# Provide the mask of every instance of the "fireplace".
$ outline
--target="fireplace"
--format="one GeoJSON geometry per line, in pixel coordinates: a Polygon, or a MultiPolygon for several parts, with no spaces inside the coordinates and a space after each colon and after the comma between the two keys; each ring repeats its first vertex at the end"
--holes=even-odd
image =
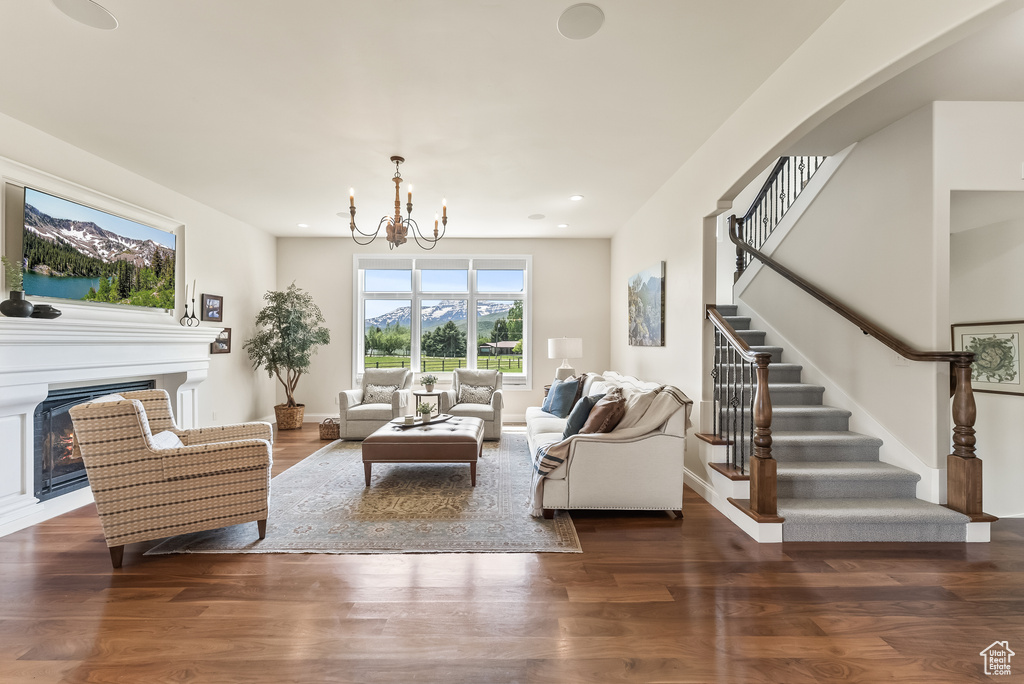
{"type": "Polygon", "coordinates": [[[42,501],[85,487],[89,483],[79,450],[73,446],[73,428],[69,408],[106,394],[151,389],[156,384],[151,380],[61,389],[50,389],[45,400],[37,406],[34,414],[35,496],[42,501]]]}

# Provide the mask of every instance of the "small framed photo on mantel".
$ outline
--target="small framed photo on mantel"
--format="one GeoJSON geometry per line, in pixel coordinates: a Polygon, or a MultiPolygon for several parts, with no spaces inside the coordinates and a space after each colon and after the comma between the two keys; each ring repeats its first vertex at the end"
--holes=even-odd
{"type": "Polygon", "coordinates": [[[224,328],[213,343],[211,343],[210,354],[225,354],[231,352],[231,328],[224,328]]]}
{"type": "Polygon", "coordinates": [[[973,352],[975,357],[972,367],[971,384],[974,392],[1024,395],[1024,381],[1021,376],[1021,342],[1024,337],[1024,321],[1003,321],[959,324],[952,325],[952,350],[973,352]]]}
{"type": "Polygon", "coordinates": [[[224,320],[223,311],[223,297],[221,296],[203,293],[201,301],[201,321],[208,321],[221,322],[224,320]]]}

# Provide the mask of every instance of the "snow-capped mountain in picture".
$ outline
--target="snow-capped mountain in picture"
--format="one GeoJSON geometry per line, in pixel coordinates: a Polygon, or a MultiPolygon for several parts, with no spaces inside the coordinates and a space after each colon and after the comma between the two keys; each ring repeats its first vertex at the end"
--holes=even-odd
{"type": "MultiPolygon", "coordinates": [[[[437,326],[442,325],[450,320],[465,322],[467,318],[467,300],[441,300],[432,306],[424,306],[421,310],[422,330],[429,330],[437,326]]],[[[402,307],[365,321],[365,328],[378,327],[384,329],[389,326],[399,325],[407,327],[411,325],[411,306],[402,307]]],[[[512,306],[512,302],[504,301],[485,301],[478,302],[477,315],[478,319],[486,317],[499,317],[507,313],[512,306]]]]}
{"type": "Polygon", "coordinates": [[[127,261],[138,267],[151,266],[154,253],[159,250],[163,259],[174,259],[174,250],[148,239],[143,240],[127,237],[104,229],[90,221],[80,221],[52,217],[25,203],[25,229],[43,239],[53,243],[65,242],[78,252],[86,256],[98,259],[105,263],[112,263],[116,261],[127,261]]]}

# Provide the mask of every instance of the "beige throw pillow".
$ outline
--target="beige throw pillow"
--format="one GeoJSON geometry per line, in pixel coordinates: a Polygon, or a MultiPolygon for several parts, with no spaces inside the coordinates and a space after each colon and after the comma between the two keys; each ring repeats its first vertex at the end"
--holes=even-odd
{"type": "Polygon", "coordinates": [[[392,394],[399,389],[397,385],[383,385],[367,384],[363,389],[363,404],[379,404],[379,403],[392,404],[392,394]]]}
{"type": "Polygon", "coordinates": [[[459,388],[458,403],[483,404],[489,404],[494,390],[491,386],[482,386],[461,384],[459,388]]]}

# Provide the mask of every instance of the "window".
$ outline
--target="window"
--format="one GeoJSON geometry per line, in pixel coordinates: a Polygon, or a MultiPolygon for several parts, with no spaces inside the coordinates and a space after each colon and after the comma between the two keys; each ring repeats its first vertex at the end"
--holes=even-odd
{"type": "Polygon", "coordinates": [[[419,373],[446,374],[459,367],[498,370],[503,373],[505,386],[529,386],[529,270],[532,260],[529,256],[507,257],[418,257],[398,258],[354,256],[355,286],[354,366],[358,375],[366,368],[408,367],[419,373]]]}

